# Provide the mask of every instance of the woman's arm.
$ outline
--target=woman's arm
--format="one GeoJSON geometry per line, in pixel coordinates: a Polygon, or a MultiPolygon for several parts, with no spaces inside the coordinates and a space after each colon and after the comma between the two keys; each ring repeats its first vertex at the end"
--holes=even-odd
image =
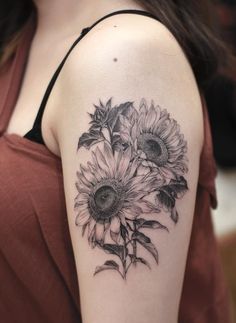
{"type": "Polygon", "coordinates": [[[71,53],[58,82],[58,113],[55,131],[60,148],[63,167],[65,193],[69,224],[79,281],[83,323],[162,323],[176,323],[194,210],[199,167],[199,159],[203,138],[201,104],[198,90],[190,67],[182,51],[170,33],[161,25],[151,22],[152,27],[147,30],[137,25],[135,33],[126,29],[101,28],[98,32],[92,33],[71,53]]]}

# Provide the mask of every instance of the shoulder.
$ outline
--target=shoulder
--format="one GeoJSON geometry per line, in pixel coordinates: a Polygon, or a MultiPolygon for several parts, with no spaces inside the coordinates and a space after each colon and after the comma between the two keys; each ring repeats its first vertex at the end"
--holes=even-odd
{"type": "MultiPolygon", "coordinates": [[[[110,17],[101,22],[88,32],[73,50],[67,60],[62,72],[66,80],[71,79],[72,82],[77,81],[88,80],[95,81],[95,76],[105,77],[115,73],[121,76],[122,72],[129,76],[138,76],[141,74],[146,77],[155,75],[156,78],[168,84],[181,81],[181,84],[190,85],[198,97],[198,91],[196,81],[191,67],[180,45],[170,31],[161,23],[157,20],[145,16],[137,15],[122,14],[110,17]]],[[[67,83],[69,85],[74,85],[67,83]]]]}
{"type": "MultiPolygon", "coordinates": [[[[80,42],[73,50],[67,60],[64,70],[72,74],[78,72],[79,69],[83,70],[89,68],[100,69],[102,64],[102,69],[108,68],[124,66],[131,63],[139,62],[139,68],[143,65],[144,69],[148,65],[160,63],[163,61],[166,63],[177,62],[182,63],[181,68],[188,64],[187,60],[180,46],[175,38],[169,30],[159,21],[152,18],[140,15],[121,14],[110,17],[102,21],[89,31],[80,42]]],[[[186,71],[189,66],[185,66],[186,71]]]]}
{"type": "Polygon", "coordinates": [[[202,121],[202,112],[201,101],[197,84],[191,67],[181,47],[173,35],[163,24],[156,20],[148,17],[136,15],[117,15],[104,20],[87,33],[78,45],[73,49],[64,66],[59,80],[61,88],[59,100],[63,100],[67,92],[67,103],[75,110],[74,102],[85,101],[89,100],[94,103],[100,98],[117,97],[132,100],[142,97],[153,99],[159,104],[167,107],[174,114],[181,117],[186,126],[190,118],[195,121],[192,126],[196,128],[196,134],[201,142],[203,136],[202,121]]]}

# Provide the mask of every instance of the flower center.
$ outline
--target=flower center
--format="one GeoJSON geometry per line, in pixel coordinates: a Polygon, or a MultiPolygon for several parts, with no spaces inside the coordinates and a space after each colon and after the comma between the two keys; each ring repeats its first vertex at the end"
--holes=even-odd
{"type": "Polygon", "coordinates": [[[151,161],[157,165],[158,166],[164,166],[168,160],[168,151],[166,146],[164,142],[161,138],[150,133],[142,133],[138,138],[138,149],[142,150],[146,155],[147,156],[147,160],[151,161]]]}
{"type": "Polygon", "coordinates": [[[92,216],[97,222],[102,223],[109,221],[112,217],[116,216],[118,212],[119,212],[123,205],[123,196],[122,189],[118,183],[114,180],[102,180],[102,182],[98,183],[94,188],[92,193],[89,199],[89,209],[92,216]]]}
{"type": "Polygon", "coordinates": [[[117,198],[117,194],[115,190],[110,186],[105,186],[101,187],[95,192],[94,199],[96,205],[101,211],[105,211],[111,209],[114,204],[115,203],[117,198]]]}

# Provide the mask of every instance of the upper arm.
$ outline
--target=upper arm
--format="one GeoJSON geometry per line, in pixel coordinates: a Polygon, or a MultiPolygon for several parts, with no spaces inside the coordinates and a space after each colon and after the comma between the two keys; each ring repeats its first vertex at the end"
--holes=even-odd
{"type": "Polygon", "coordinates": [[[202,125],[201,102],[191,68],[178,45],[168,33],[162,30],[155,41],[148,37],[129,35],[112,38],[112,33],[101,32],[99,44],[93,54],[88,52],[90,47],[84,42],[79,51],[75,51],[65,67],[59,82],[61,87],[60,106],[56,129],[56,134],[61,153],[69,225],[78,274],[83,319],[84,323],[128,322],[133,323],[176,322],[194,210],[202,139],[202,125]]]}

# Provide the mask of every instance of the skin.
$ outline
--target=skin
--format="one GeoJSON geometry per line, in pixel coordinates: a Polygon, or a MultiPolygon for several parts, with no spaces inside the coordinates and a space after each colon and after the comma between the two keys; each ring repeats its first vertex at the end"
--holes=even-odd
{"type": "MultiPolygon", "coordinates": [[[[46,145],[51,152],[61,157],[63,168],[65,195],[70,232],[76,263],[80,292],[83,323],[155,323],[159,322],[176,323],[178,319],[178,310],[182,287],[194,211],[199,170],[199,161],[203,140],[202,111],[200,94],[191,67],[177,42],[167,29],[157,21],[143,16],[131,15],[118,15],[105,20],[91,30],[70,55],[54,87],[44,113],[42,124],[42,132],[46,145]],[[176,202],[180,218],[176,225],[164,212],[161,216],[164,225],[168,226],[169,233],[153,231],[148,232],[149,236],[158,249],[161,261],[156,266],[154,259],[148,258],[151,266],[151,270],[140,264],[135,268],[131,268],[125,280],[112,270],[93,275],[96,266],[110,259],[107,254],[98,249],[90,247],[86,238],[82,237],[81,228],[75,225],[74,199],[77,194],[75,185],[77,172],[81,165],[92,161],[90,150],[82,149],[77,151],[78,139],[88,130],[90,121],[88,113],[94,113],[94,105],[101,99],[106,102],[111,96],[116,104],[129,101],[139,102],[144,97],[148,102],[152,100],[170,113],[171,117],[177,121],[188,145],[188,172],[186,176],[188,190],[184,196],[176,202]]],[[[49,3],[45,1],[37,1],[39,24],[32,45],[27,68],[18,102],[10,123],[8,130],[22,135],[30,129],[36,114],[40,100],[50,77],[71,43],[81,29],[111,11],[128,8],[139,8],[129,1],[118,1],[114,4],[109,1],[96,1],[96,11],[92,1],[53,1],[49,3]],[[52,56],[47,54],[53,39],[57,39],[55,47],[59,50],[53,50],[52,56]],[[66,22],[70,21],[68,29],[60,28],[62,21],[66,22]],[[60,33],[55,34],[58,25],[60,33]]],[[[148,255],[139,249],[143,256],[148,255]]]]}
{"type": "MultiPolygon", "coordinates": [[[[37,113],[39,105],[51,77],[67,51],[73,42],[79,35],[83,28],[89,26],[96,20],[112,11],[130,8],[142,9],[133,1],[121,0],[113,2],[106,0],[95,1],[89,0],[52,0],[48,1],[44,0],[34,0],[37,10],[37,28],[31,44],[27,65],[17,102],[6,131],[8,133],[15,133],[22,136],[31,129],[37,113]]],[[[52,125],[54,118],[54,102],[48,104],[45,110],[42,126],[45,140],[49,149],[59,156],[60,153],[52,131],[52,125]]]]}

